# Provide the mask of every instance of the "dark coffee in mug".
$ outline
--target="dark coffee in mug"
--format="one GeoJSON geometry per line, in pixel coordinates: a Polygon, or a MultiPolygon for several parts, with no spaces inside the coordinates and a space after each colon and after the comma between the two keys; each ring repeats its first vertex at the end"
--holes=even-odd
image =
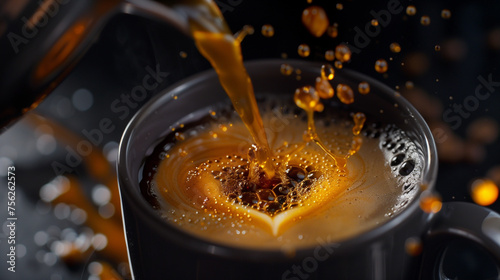
{"type": "MultiPolygon", "coordinates": [[[[142,170],[141,191],[150,203],[166,221],[188,233],[211,242],[232,246],[259,249],[276,249],[291,250],[316,245],[321,240],[331,242],[347,239],[369,230],[386,221],[404,209],[415,197],[418,192],[424,161],[422,153],[403,131],[393,125],[377,123],[369,117],[357,141],[363,143],[358,151],[348,158],[345,169],[338,168],[333,158],[317,145],[304,140],[308,125],[307,115],[293,104],[292,96],[278,97],[267,94],[258,100],[273,159],[276,175],[272,179],[264,176],[251,177],[252,137],[239,117],[229,104],[216,104],[188,115],[169,128],[169,133],[146,160],[142,170]]],[[[325,104],[325,110],[315,117],[316,132],[328,150],[338,156],[347,154],[352,150],[353,142],[356,138],[353,134],[354,123],[350,112],[343,112],[333,102],[325,104]]]]}

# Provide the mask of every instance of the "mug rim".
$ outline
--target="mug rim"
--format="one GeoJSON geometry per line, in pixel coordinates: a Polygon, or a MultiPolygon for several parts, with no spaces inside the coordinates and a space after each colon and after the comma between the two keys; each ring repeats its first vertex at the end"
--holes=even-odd
{"type": "MultiPolygon", "coordinates": [[[[160,216],[146,200],[137,198],[139,183],[130,181],[129,172],[140,172],[136,170],[130,171],[127,167],[128,149],[131,138],[137,126],[159,106],[170,100],[188,87],[212,79],[218,79],[217,75],[212,68],[182,80],[164,89],[146,103],[132,118],[128,123],[123,133],[119,146],[117,165],[118,182],[122,212],[124,207],[124,199],[128,200],[134,208],[134,214],[142,217],[147,223],[173,241],[188,249],[207,254],[249,261],[268,262],[275,262],[286,261],[290,259],[284,251],[277,249],[255,249],[244,247],[237,247],[219,243],[198,237],[168,223],[160,216]]],[[[345,69],[338,72],[343,76],[354,77],[368,82],[372,88],[377,88],[379,93],[404,106],[410,113],[423,132],[424,143],[420,143],[425,155],[422,173],[420,177],[421,183],[426,184],[430,191],[434,188],[437,175],[438,163],[436,146],[431,132],[426,122],[417,110],[404,98],[397,92],[381,82],[357,71],[345,69]]],[[[369,242],[386,233],[397,226],[420,210],[417,193],[407,206],[401,211],[386,221],[375,227],[345,239],[328,243],[338,245],[336,250],[343,251],[354,245],[369,242]]],[[[283,63],[292,64],[303,70],[315,65],[321,66],[321,62],[287,59],[259,59],[245,62],[245,66],[249,68],[261,65],[275,64],[279,66],[283,63]]],[[[311,255],[317,245],[297,248],[294,254],[294,258],[301,258],[311,255]]],[[[127,234],[127,225],[123,216],[123,225],[127,234]]],[[[129,249],[128,239],[126,235],[127,249],[129,249]]]]}

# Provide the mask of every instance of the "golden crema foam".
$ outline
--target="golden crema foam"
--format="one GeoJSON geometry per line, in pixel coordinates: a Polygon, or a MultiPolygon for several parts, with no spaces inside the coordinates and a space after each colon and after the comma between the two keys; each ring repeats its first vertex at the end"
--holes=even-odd
{"type": "MultiPolygon", "coordinates": [[[[363,144],[358,152],[348,158],[346,169],[338,169],[332,158],[312,142],[303,141],[307,127],[307,118],[304,112],[291,103],[276,97],[267,97],[259,104],[271,149],[274,154],[272,161],[278,171],[277,177],[268,179],[264,176],[259,177],[262,181],[253,181],[248,177],[249,157],[248,153],[253,142],[251,136],[237,114],[228,109],[229,105],[208,108],[171,128],[171,132],[146,161],[141,186],[144,195],[167,222],[175,225],[188,233],[210,241],[232,246],[265,249],[298,248],[317,244],[318,240],[338,241],[354,236],[377,226],[402,210],[414,197],[417,191],[423,162],[421,153],[402,131],[391,125],[379,125],[367,123],[361,134],[363,144]]],[[[351,117],[338,114],[321,113],[315,117],[317,133],[328,149],[336,155],[343,156],[349,152],[353,139],[352,131],[354,124],[351,117]]]]}

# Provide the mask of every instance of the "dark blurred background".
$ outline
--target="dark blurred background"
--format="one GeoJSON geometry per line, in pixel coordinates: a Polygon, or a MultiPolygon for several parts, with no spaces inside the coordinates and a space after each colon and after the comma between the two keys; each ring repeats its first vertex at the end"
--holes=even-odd
{"type": "MultiPolygon", "coordinates": [[[[126,268],[102,250],[102,237],[99,230],[85,223],[91,214],[83,214],[71,203],[54,199],[59,189],[65,186],[56,176],[62,175],[78,182],[85,197],[78,200],[88,202],[99,214],[104,221],[115,219],[120,207],[113,203],[113,185],[108,177],[99,175],[99,170],[113,173],[121,134],[134,113],[154,95],[175,82],[209,68],[209,64],[198,53],[192,41],[165,24],[130,15],[118,15],[110,20],[92,46],[73,71],[33,113],[44,118],[31,115],[22,119],[0,135],[0,196],[2,231],[0,231],[1,262],[0,279],[97,279],[109,262],[115,273],[126,275],[126,268]],[[16,168],[17,263],[15,275],[7,271],[5,251],[8,233],[6,226],[7,208],[7,169],[10,165],[16,168]],[[156,72],[156,86],[141,95],[133,95],[145,76],[156,72]],[[88,142],[97,159],[79,158],[75,150],[88,151],[88,142]],[[83,254],[76,249],[86,248],[83,254]]],[[[325,51],[333,49],[342,42],[354,48],[351,61],[342,66],[374,77],[408,97],[422,113],[437,137],[440,160],[437,188],[444,201],[471,201],[470,186],[477,178],[488,178],[500,184],[500,147],[497,135],[500,118],[500,16],[500,1],[313,1],[312,5],[323,6],[332,25],[337,22],[338,35],[334,38],[325,34],[319,38],[311,36],[300,21],[303,9],[309,6],[306,0],[287,1],[216,0],[233,33],[248,24],[255,28],[255,34],[246,37],[242,44],[244,59],[282,58],[324,61],[325,51]],[[395,3],[400,11],[379,22],[378,28],[369,26],[374,15],[387,10],[387,2],[395,3]],[[390,67],[383,75],[373,70],[376,59],[385,59],[390,67]],[[297,45],[306,43],[310,46],[311,54],[306,59],[297,55],[297,45]],[[259,32],[263,24],[272,24],[276,33],[268,39],[259,32]],[[398,54],[390,50],[390,43],[398,43],[402,49],[398,54]],[[405,11],[410,4],[416,7],[416,15],[408,15],[405,11]],[[421,24],[421,16],[429,16],[430,24],[421,24]],[[443,19],[442,9],[449,9],[451,16],[443,19]],[[361,43],[358,29],[364,32],[366,41],[361,43]],[[365,35],[367,27],[373,35],[365,35]],[[479,98],[476,89],[481,86],[479,98]]],[[[500,202],[487,206],[500,212],[500,202]]]]}

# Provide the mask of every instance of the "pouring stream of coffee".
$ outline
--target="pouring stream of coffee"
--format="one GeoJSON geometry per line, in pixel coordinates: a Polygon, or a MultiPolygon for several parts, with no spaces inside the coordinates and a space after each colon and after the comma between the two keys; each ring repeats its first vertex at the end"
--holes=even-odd
{"type": "Polygon", "coordinates": [[[246,34],[251,32],[251,27],[245,27],[235,38],[231,33],[220,11],[215,2],[206,0],[200,1],[193,0],[193,1],[184,2],[176,7],[184,12],[188,19],[192,35],[195,40],[198,49],[209,61],[217,73],[222,86],[231,100],[236,111],[241,118],[251,134],[255,144],[251,147],[250,155],[258,166],[251,167],[250,171],[255,174],[249,178],[255,178],[259,168],[264,172],[267,178],[273,178],[275,174],[275,170],[272,164],[272,152],[269,145],[255,97],[252,83],[243,64],[243,59],[240,46],[241,41],[246,34]]]}

